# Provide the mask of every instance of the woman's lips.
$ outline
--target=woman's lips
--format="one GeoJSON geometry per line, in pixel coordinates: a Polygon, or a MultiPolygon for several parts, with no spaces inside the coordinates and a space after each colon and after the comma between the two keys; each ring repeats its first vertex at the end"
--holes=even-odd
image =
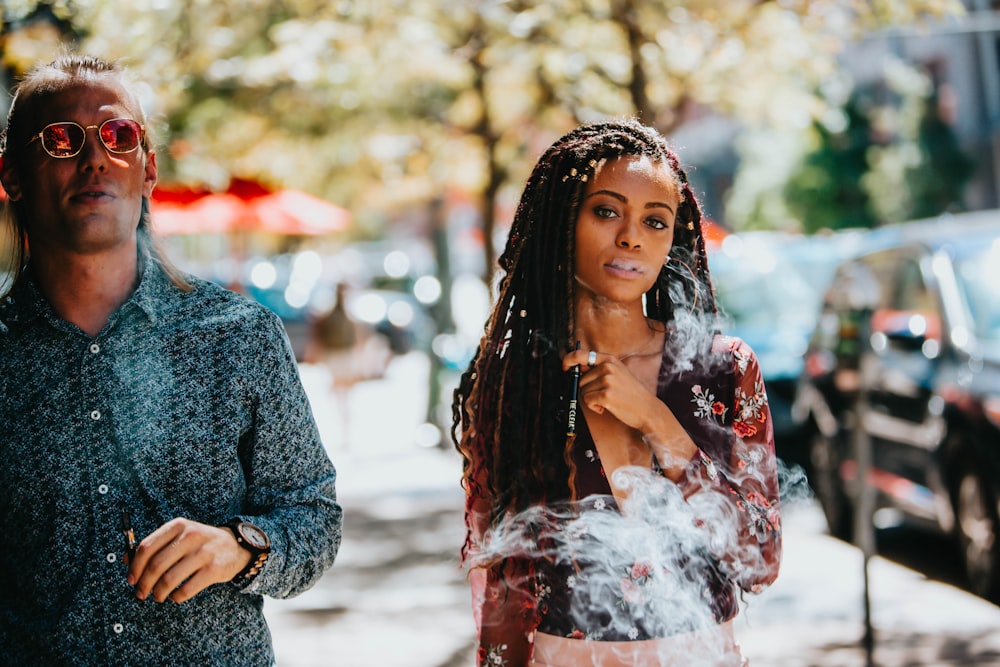
{"type": "Polygon", "coordinates": [[[641,265],[631,261],[615,260],[604,265],[605,270],[614,275],[625,278],[634,278],[642,275],[643,271],[641,265]]]}

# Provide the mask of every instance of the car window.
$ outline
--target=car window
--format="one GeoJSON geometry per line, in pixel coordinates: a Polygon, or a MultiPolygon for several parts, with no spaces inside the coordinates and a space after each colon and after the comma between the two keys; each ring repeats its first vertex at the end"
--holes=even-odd
{"type": "Polygon", "coordinates": [[[880,252],[863,258],[862,263],[867,268],[870,282],[866,287],[870,292],[868,303],[875,309],[892,309],[898,298],[897,281],[899,258],[894,252],[880,252]]]}
{"type": "Polygon", "coordinates": [[[753,264],[741,259],[733,260],[720,253],[712,257],[711,270],[716,296],[725,315],[738,325],[774,324],[776,320],[801,320],[810,324],[818,309],[819,297],[816,290],[789,264],[753,264]]]}
{"type": "Polygon", "coordinates": [[[972,319],[976,337],[981,340],[1000,344],[1000,286],[1000,242],[995,242],[992,246],[988,246],[973,256],[962,259],[956,264],[956,275],[970,315],[972,319]]]}
{"type": "Polygon", "coordinates": [[[926,285],[918,262],[910,258],[906,258],[901,261],[898,274],[898,279],[895,291],[892,307],[898,310],[916,311],[937,314],[938,310],[937,301],[933,293],[926,285]]]}
{"type": "Polygon", "coordinates": [[[838,268],[824,297],[824,308],[841,313],[854,311],[873,310],[883,306],[891,287],[892,265],[880,257],[866,256],[847,262],[838,268]]]}

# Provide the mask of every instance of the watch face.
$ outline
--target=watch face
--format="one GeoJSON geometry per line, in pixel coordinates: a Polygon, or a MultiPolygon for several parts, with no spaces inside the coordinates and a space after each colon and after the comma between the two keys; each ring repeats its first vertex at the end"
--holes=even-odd
{"type": "Polygon", "coordinates": [[[252,545],[260,549],[267,549],[269,546],[269,539],[265,533],[259,528],[252,524],[244,522],[240,526],[240,531],[244,538],[252,545]]]}

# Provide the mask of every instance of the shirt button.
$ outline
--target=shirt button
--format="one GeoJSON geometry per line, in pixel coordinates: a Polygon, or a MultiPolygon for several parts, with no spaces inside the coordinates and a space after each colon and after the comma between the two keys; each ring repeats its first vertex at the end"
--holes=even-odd
{"type": "Polygon", "coordinates": [[[91,352],[91,353],[96,354],[100,352],[100,345],[96,343],[92,343],[89,348],[91,352]]]}
{"type": "Polygon", "coordinates": [[[124,630],[123,624],[119,623],[115,623],[112,627],[113,631],[117,634],[121,634],[124,630]]]}
{"type": "Polygon", "coordinates": [[[103,495],[108,493],[109,489],[108,485],[104,484],[100,484],[97,489],[99,494],[103,495]]]}
{"type": "Polygon", "coordinates": [[[93,410],[90,414],[91,419],[94,420],[98,420],[101,418],[101,414],[99,410],[93,410]]]}
{"type": "Polygon", "coordinates": [[[108,563],[112,563],[116,562],[117,558],[116,554],[112,552],[106,555],[106,559],[108,563]]]}

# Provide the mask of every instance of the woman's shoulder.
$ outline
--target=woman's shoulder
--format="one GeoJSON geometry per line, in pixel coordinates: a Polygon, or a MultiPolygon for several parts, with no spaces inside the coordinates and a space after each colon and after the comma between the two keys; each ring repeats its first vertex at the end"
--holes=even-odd
{"type": "Polygon", "coordinates": [[[722,355],[732,358],[733,362],[741,373],[745,373],[749,367],[756,367],[758,363],[756,355],[751,346],[742,339],[738,337],[719,333],[715,335],[713,340],[712,347],[713,354],[722,355]]]}
{"type": "Polygon", "coordinates": [[[741,337],[718,333],[713,336],[712,347],[713,353],[734,353],[738,351],[742,351],[749,354],[753,354],[752,348],[741,337]]]}

